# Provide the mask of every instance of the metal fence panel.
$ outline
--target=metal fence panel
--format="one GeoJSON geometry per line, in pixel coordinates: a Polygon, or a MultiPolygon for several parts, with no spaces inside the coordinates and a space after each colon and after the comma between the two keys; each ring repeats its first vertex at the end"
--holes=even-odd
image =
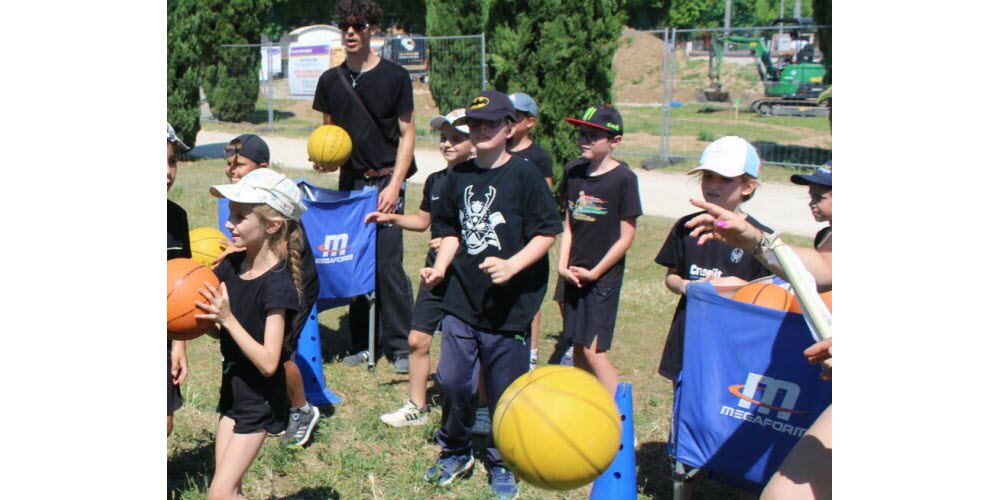
{"type": "Polygon", "coordinates": [[[633,44],[645,44],[662,62],[660,81],[662,96],[659,102],[630,102],[618,99],[629,134],[618,153],[649,158],[642,163],[648,167],[662,166],[673,162],[697,160],[705,146],[714,139],[728,135],[740,135],[755,145],[766,163],[794,167],[818,166],[832,157],[832,143],[830,109],[813,105],[820,90],[826,87],[823,83],[822,54],[816,46],[819,31],[828,28],[811,26],[772,26],[766,27],[695,30],[626,31],[624,47],[633,44]],[[802,85],[787,82],[807,73],[802,85]],[[658,141],[653,140],[653,126],[659,121],[658,141]],[[717,74],[710,75],[711,68],[717,68],[717,74]]]}
{"type": "MultiPolygon", "coordinates": [[[[258,65],[259,93],[255,105],[234,119],[223,121],[212,110],[210,99],[203,100],[201,121],[219,126],[239,130],[278,131],[292,135],[306,136],[322,122],[321,114],[311,109],[316,83],[322,72],[343,62],[346,56],[340,44],[310,43],[223,45],[218,68],[206,83],[205,88],[212,88],[225,78],[235,78],[250,71],[248,64],[258,65]]],[[[485,44],[483,35],[450,37],[399,36],[389,37],[372,37],[372,47],[379,55],[404,67],[410,73],[416,110],[438,109],[431,93],[429,83],[431,72],[445,71],[457,79],[469,83],[473,95],[486,86],[485,44]]],[[[427,125],[431,116],[421,116],[427,111],[418,111],[414,117],[418,138],[428,139],[434,135],[427,125]]],[[[466,103],[471,96],[461,99],[466,103]]]]}

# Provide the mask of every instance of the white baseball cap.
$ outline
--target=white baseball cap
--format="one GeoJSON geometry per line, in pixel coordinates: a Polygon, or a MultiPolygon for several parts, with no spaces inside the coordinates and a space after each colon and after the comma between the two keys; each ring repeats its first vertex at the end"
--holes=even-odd
{"type": "Polygon", "coordinates": [[[285,216],[297,221],[306,210],[306,206],[302,202],[302,196],[298,186],[288,177],[269,168],[259,168],[242,177],[237,183],[212,186],[210,190],[211,194],[220,198],[225,198],[235,202],[251,204],[266,204],[285,216]]]}
{"type": "Polygon", "coordinates": [[[441,126],[446,122],[455,127],[456,129],[465,134],[469,134],[470,132],[468,125],[455,125],[455,121],[459,119],[465,117],[465,108],[460,108],[452,111],[447,116],[440,115],[433,117],[430,121],[430,125],[435,131],[440,130],[441,126]]]}
{"type": "Polygon", "coordinates": [[[181,153],[186,152],[190,150],[188,146],[180,140],[172,126],[167,122],[167,141],[172,143],[179,147],[181,153]]]}
{"type": "Polygon", "coordinates": [[[748,141],[736,136],[726,136],[715,141],[708,145],[702,154],[699,166],[688,172],[690,174],[703,170],[708,170],[729,178],[738,177],[744,174],[757,178],[760,172],[760,159],[754,147],[748,141]]]}

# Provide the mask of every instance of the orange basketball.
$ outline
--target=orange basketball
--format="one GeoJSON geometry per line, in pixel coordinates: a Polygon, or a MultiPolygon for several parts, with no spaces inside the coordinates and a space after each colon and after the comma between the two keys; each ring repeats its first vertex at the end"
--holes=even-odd
{"type": "Polygon", "coordinates": [[[782,287],[771,283],[761,282],[750,283],[742,287],[733,295],[732,299],[760,306],[784,311],[788,311],[790,306],[795,302],[795,298],[782,287]]]}
{"type": "MultiPolygon", "coordinates": [[[[820,297],[826,305],[831,315],[833,311],[832,298],[832,289],[831,291],[820,293],[820,297]]],[[[793,300],[788,310],[789,312],[793,312],[799,314],[803,314],[801,307],[797,300],[793,300]]]]}
{"type": "Polygon", "coordinates": [[[203,288],[206,281],[217,287],[220,282],[211,269],[197,261],[185,258],[167,260],[167,325],[168,337],[174,340],[191,340],[201,335],[213,326],[213,321],[197,318],[194,316],[204,312],[194,304],[198,301],[208,302],[198,291],[203,288]]]}

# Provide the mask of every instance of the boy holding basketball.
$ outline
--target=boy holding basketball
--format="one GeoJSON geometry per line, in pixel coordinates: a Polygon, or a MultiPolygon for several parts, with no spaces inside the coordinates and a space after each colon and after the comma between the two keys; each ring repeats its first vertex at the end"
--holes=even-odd
{"type": "MultiPolygon", "coordinates": [[[[287,428],[279,435],[283,443],[290,446],[301,446],[307,442],[319,419],[319,410],[307,402],[301,373],[295,361],[298,337],[304,328],[312,308],[318,297],[319,283],[314,257],[306,232],[302,229],[301,234],[302,245],[299,252],[301,260],[300,266],[303,291],[299,312],[292,323],[291,336],[286,340],[282,354],[282,362],[286,375],[285,380],[288,396],[291,406],[287,428]]],[[[231,141],[225,149],[226,165],[225,173],[234,185],[251,172],[269,166],[269,148],[262,138],[253,134],[242,134],[231,141]]],[[[300,225],[299,221],[289,221],[291,225],[300,225]]],[[[225,254],[217,259],[217,263],[224,260],[225,254]]],[[[227,254],[235,248],[230,244],[227,254]]]]}
{"type": "MultiPolygon", "coordinates": [[[[665,285],[668,290],[681,296],[672,321],[659,368],[659,374],[669,379],[676,385],[683,363],[684,323],[686,304],[685,292],[688,282],[709,280],[717,284],[739,284],[773,274],[747,251],[713,240],[699,246],[697,238],[691,235],[694,228],[686,227],[686,223],[707,212],[696,212],[679,219],[670,232],[655,259],[656,263],[666,267],[665,285]]],[[[701,174],[701,193],[705,200],[739,216],[761,231],[769,233],[774,232],[743,211],[740,206],[754,195],[761,164],[758,154],[752,145],[741,137],[727,136],[712,142],[702,154],[699,165],[688,174],[701,174]]]]}
{"type": "MultiPolygon", "coordinates": [[[[442,237],[435,265],[420,270],[424,287],[435,287],[450,270],[451,275],[441,306],[444,312],[441,325],[442,341],[438,377],[444,404],[444,417],[436,438],[442,450],[437,461],[425,474],[425,480],[444,486],[470,469],[474,462],[471,451],[472,427],[478,374],[482,369],[491,414],[504,390],[518,377],[528,371],[529,351],[525,338],[545,293],[549,270],[542,259],[562,229],[554,200],[544,179],[529,161],[509,154],[505,143],[511,137],[515,111],[508,96],[488,89],[474,99],[457,125],[468,124],[478,157],[454,166],[443,182],[439,204],[434,206],[432,215],[434,232],[442,237]]],[[[490,436],[487,440],[486,466],[493,491],[500,498],[515,498],[518,490],[513,474],[507,470],[490,436]]]]}
{"type": "Polygon", "coordinates": [[[642,214],[637,177],[624,162],[614,159],[611,153],[622,141],[623,124],[620,114],[615,108],[605,105],[587,107],[580,119],[566,118],[567,122],[577,125],[581,157],[565,165],[565,176],[558,191],[566,210],[557,271],[564,280],[564,311],[563,336],[572,341],[574,365],[595,375],[614,397],[620,376],[606,353],[611,346],[625,266],[625,255],[634,240],[637,217],[642,214]]]}
{"type": "MultiPolygon", "coordinates": [[[[168,337],[167,410],[167,421],[168,437],[172,431],[172,414],[183,405],[183,401],[180,390],[180,386],[186,378],[188,367],[185,341],[171,341],[168,337]]],[[[182,258],[191,258],[191,252],[187,215],[185,210],[176,203],[167,199],[167,223],[168,227],[167,248],[167,259],[182,258]]],[[[169,191],[176,177],[177,163],[176,155],[190,150],[178,137],[172,127],[168,122],[167,127],[167,190],[169,191]]]]}

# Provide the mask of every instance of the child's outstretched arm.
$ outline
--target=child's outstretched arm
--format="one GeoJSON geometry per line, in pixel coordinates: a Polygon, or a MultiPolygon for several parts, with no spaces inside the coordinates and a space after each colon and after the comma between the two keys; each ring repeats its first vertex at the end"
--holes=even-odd
{"type": "Polygon", "coordinates": [[[201,294],[208,299],[208,303],[196,302],[196,305],[207,313],[196,315],[197,318],[208,319],[223,327],[241,350],[260,372],[267,378],[275,374],[278,368],[284,334],[285,318],[285,308],[269,308],[266,313],[264,344],[257,343],[244,328],[232,313],[225,283],[221,283],[217,289],[206,282],[201,294]]]}
{"type": "Polygon", "coordinates": [[[620,222],[620,237],[612,246],[598,264],[589,270],[584,268],[572,266],[567,269],[576,276],[579,281],[578,286],[582,286],[582,283],[596,281],[623,258],[633,244],[636,231],[636,217],[622,219],[620,222]]]}
{"type": "Polygon", "coordinates": [[[420,210],[415,214],[402,214],[377,212],[371,212],[365,216],[365,223],[382,223],[393,224],[403,229],[418,232],[423,232],[430,226],[431,220],[431,213],[420,210]]]}
{"type": "Polygon", "coordinates": [[[432,288],[442,281],[460,245],[457,236],[452,235],[440,238],[440,243],[433,267],[426,267],[420,270],[421,281],[426,288],[432,288]]]}
{"type": "Polygon", "coordinates": [[[555,242],[555,234],[540,234],[534,236],[525,247],[508,259],[503,259],[491,256],[484,259],[479,268],[490,275],[493,284],[501,284],[507,282],[515,275],[543,257],[555,242]]]}

